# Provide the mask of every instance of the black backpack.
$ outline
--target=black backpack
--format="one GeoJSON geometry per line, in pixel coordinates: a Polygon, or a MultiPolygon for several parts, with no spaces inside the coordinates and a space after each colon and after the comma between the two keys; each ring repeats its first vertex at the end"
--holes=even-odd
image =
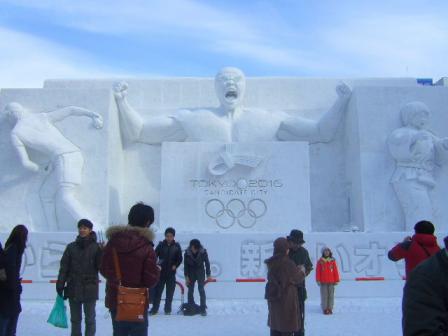
{"type": "Polygon", "coordinates": [[[201,308],[198,304],[194,303],[183,303],[180,308],[180,313],[181,313],[186,316],[193,316],[201,313],[201,308]]]}

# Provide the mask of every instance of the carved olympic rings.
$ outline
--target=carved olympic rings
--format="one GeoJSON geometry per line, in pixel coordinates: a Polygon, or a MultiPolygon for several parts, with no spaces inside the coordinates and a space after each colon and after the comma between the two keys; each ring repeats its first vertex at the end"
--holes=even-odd
{"type": "Polygon", "coordinates": [[[219,199],[214,198],[207,201],[205,205],[205,212],[210,218],[214,219],[217,225],[223,229],[227,229],[233,226],[237,222],[242,228],[251,228],[256,224],[257,220],[265,215],[267,211],[267,206],[264,200],[258,198],[249,200],[247,204],[241,199],[234,198],[228,201],[226,205],[219,199]],[[225,215],[232,220],[227,223],[225,223],[221,217],[225,215]],[[250,217],[250,221],[248,223],[242,219],[246,214],[250,217]]]}

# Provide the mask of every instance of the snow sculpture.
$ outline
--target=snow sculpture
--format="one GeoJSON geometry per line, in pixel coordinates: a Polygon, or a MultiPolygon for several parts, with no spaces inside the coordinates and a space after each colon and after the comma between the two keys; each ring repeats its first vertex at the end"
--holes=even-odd
{"type": "Polygon", "coordinates": [[[213,158],[210,162],[208,166],[208,170],[211,175],[216,176],[224,175],[225,174],[237,166],[242,166],[250,168],[256,168],[262,162],[264,158],[253,153],[241,151],[233,144],[226,144],[225,150],[221,152],[213,158]]]}
{"type": "Polygon", "coordinates": [[[241,70],[231,67],[225,67],[219,71],[215,78],[215,90],[220,103],[220,107],[213,109],[181,110],[171,116],[154,117],[145,120],[131,107],[126,98],[128,87],[127,83],[123,82],[117,83],[114,87],[116,103],[120,112],[122,133],[129,141],[153,144],[169,141],[190,141],[213,142],[260,142],[265,141],[288,140],[320,142],[330,142],[344,113],[346,105],[351,95],[351,89],[345,84],[338,85],[336,90],[339,97],[332,107],[319,121],[315,121],[298,117],[293,117],[281,111],[272,112],[260,109],[242,107],[245,89],[245,76],[241,70]]]}
{"type": "Polygon", "coordinates": [[[73,230],[73,222],[89,216],[76,196],[76,189],[82,182],[82,176],[84,161],[81,150],[64,136],[53,124],[70,116],[86,116],[92,118],[94,127],[98,129],[103,127],[102,117],[96,113],[80,107],[70,106],[62,108],[46,113],[32,113],[16,102],[12,102],[5,107],[4,111],[8,118],[14,125],[11,134],[12,143],[23,166],[33,172],[43,172],[47,174],[45,181],[40,189],[39,195],[46,219],[48,231],[56,231],[73,230]],[[31,160],[28,152],[29,148],[48,158],[48,164],[41,166],[31,160]],[[63,208],[74,220],[67,222],[58,217],[58,213],[63,208]]]}
{"type": "Polygon", "coordinates": [[[440,138],[428,129],[428,124],[430,117],[430,111],[427,105],[418,101],[414,101],[403,106],[401,110],[401,119],[404,127],[398,128],[392,132],[387,141],[390,152],[396,162],[396,167],[391,179],[392,184],[404,214],[406,230],[412,230],[416,222],[423,220],[433,220],[433,208],[429,193],[436,184],[434,177],[434,168],[437,164],[441,164],[443,157],[447,155],[448,151],[448,138],[440,138]]]}
{"type": "MultiPolygon", "coordinates": [[[[345,84],[339,84],[336,89],[338,98],[331,108],[317,121],[290,115],[283,111],[272,111],[256,108],[245,108],[243,104],[246,82],[243,72],[237,68],[227,67],[220,70],[215,77],[215,92],[220,104],[218,108],[200,108],[192,110],[180,110],[170,115],[160,116],[143,119],[139,113],[131,107],[127,100],[128,84],[123,82],[114,85],[115,97],[120,116],[120,125],[124,138],[133,143],[157,144],[165,142],[180,142],[221,143],[226,144],[225,149],[215,153],[206,164],[208,172],[216,183],[224,185],[227,180],[235,179],[239,181],[266,179],[265,172],[266,167],[257,169],[265,161],[273,161],[267,153],[271,150],[261,142],[291,141],[328,142],[332,140],[346,109],[347,103],[351,95],[351,89],[345,84]],[[253,144],[253,148],[247,149],[247,144],[253,144]],[[257,154],[253,153],[258,146],[260,149],[257,154]]],[[[223,230],[231,229],[238,233],[241,228],[257,230],[274,230],[274,226],[266,224],[273,221],[269,214],[261,220],[265,213],[274,211],[273,195],[256,197],[250,193],[237,200],[230,199],[229,194],[250,191],[246,187],[229,190],[214,190],[220,197],[204,196],[203,191],[185,188],[183,195],[189,194],[188,198],[175,200],[165,197],[174,186],[162,176],[161,209],[161,227],[173,222],[180,228],[180,218],[173,218],[168,214],[183,213],[185,230],[193,227],[197,230],[214,230],[213,221],[223,230]],[[232,210],[237,212],[231,215],[227,224],[218,223],[217,215],[232,214],[232,210]],[[250,224],[235,225],[245,213],[250,224]],[[248,205],[260,207],[260,213],[256,214],[248,205]],[[260,219],[260,225],[255,226],[253,219],[260,219]],[[210,208],[217,208],[216,214],[210,208]]],[[[303,176],[304,170],[287,161],[286,166],[292,170],[276,177],[284,180],[288,187],[302,184],[298,180],[306,180],[302,202],[296,201],[296,214],[286,210],[292,208],[284,204],[275,206],[284,214],[288,213],[292,217],[297,217],[300,207],[304,220],[302,230],[310,231],[309,175],[303,176]]],[[[201,175],[201,167],[194,173],[186,170],[185,165],[176,165],[170,175],[171,182],[174,175],[180,174],[179,185],[188,186],[187,180],[211,180],[204,171],[201,175]]],[[[303,152],[296,148],[288,154],[299,157],[308,163],[303,152]]],[[[188,166],[203,166],[202,161],[195,161],[190,157],[183,162],[189,162],[188,166]]],[[[208,148],[198,146],[197,150],[201,149],[209,153],[214,145],[210,144],[208,148]]],[[[162,163],[165,171],[169,163],[164,161],[162,153],[162,163]]],[[[201,158],[209,155],[204,152],[201,158]]]]}

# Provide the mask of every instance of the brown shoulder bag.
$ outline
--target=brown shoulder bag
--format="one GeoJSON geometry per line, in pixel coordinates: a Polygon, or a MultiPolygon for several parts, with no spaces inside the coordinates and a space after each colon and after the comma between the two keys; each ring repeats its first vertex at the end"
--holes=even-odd
{"type": "Polygon", "coordinates": [[[116,275],[119,283],[117,295],[117,312],[115,318],[116,321],[136,322],[145,322],[145,317],[146,309],[148,302],[148,288],[133,288],[122,286],[121,282],[122,278],[119,262],[117,251],[113,248],[113,255],[116,275]]]}

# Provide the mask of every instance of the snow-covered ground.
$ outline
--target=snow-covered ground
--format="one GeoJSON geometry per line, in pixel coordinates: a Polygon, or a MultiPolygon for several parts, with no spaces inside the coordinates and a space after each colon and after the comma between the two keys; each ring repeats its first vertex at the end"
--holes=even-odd
{"type": "MultiPolygon", "coordinates": [[[[321,313],[318,300],[308,300],[306,310],[306,336],[379,336],[395,336],[401,334],[401,298],[395,297],[393,298],[336,298],[334,315],[326,316],[321,313]]],[[[177,336],[191,335],[200,336],[221,336],[269,335],[269,331],[266,325],[267,315],[267,309],[265,300],[208,300],[208,317],[197,316],[191,317],[177,315],[161,315],[151,316],[149,322],[149,335],[160,336],[164,335],[177,336]]],[[[46,323],[47,318],[54,302],[48,301],[34,301],[28,300],[23,302],[23,312],[20,316],[18,334],[27,336],[44,335],[58,336],[70,334],[68,330],[56,328],[46,323]]],[[[103,301],[99,301],[97,305],[97,336],[112,335],[111,321],[108,312],[104,307],[103,301]]],[[[173,307],[178,306],[180,302],[174,302],[173,307]]]]}

